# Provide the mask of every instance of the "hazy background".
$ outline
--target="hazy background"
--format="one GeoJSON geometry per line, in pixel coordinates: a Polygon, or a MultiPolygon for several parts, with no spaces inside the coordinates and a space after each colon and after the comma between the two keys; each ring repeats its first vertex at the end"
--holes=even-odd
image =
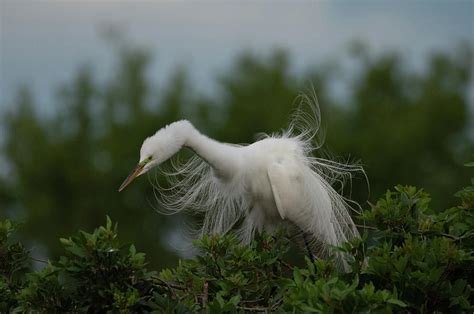
{"type": "Polygon", "coordinates": [[[374,52],[399,50],[411,64],[421,67],[427,54],[435,49],[450,51],[462,40],[473,40],[473,1],[303,1],[272,2],[258,1],[196,1],[189,3],[182,1],[12,1],[1,0],[1,104],[11,101],[19,84],[28,84],[41,102],[49,102],[57,86],[69,78],[83,62],[93,64],[100,78],[110,74],[114,64],[112,51],[101,35],[112,25],[123,31],[135,43],[147,47],[155,60],[149,73],[152,78],[164,80],[176,64],[183,64],[187,66],[197,88],[209,89],[213,85],[216,72],[226,69],[237,54],[247,49],[257,53],[265,53],[276,47],[286,48],[292,58],[292,70],[302,71],[309,65],[344,55],[350,42],[357,38],[367,43],[374,52]]]}
{"type": "Polygon", "coordinates": [[[285,126],[296,95],[313,83],[320,98],[327,135],[327,147],[335,157],[361,159],[366,168],[371,188],[370,196],[362,178],[354,180],[353,197],[365,206],[397,183],[418,185],[433,194],[433,207],[438,210],[454,203],[453,193],[466,183],[471,175],[462,165],[473,158],[473,73],[474,1],[330,1],[272,2],[88,1],[0,1],[0,215],[24,222],[23,233],[35,256],[58,255],[59,237],[68,235],[79,229],[90,229],[103,222],[106,214],[118,221],[122,237],[147,253],[153,265],[158,267],[173,264],[181,242],[178,230],[186,217],[161,217],[153,211],[153,192],[147,179],[143,177],[122,194],[115,191],[138,159],[138,150],[143,139],[165,124],[181,118],[188,118],[204,132],[220,140],[240,143],[253,141],[255,133],[278,131],[285,126]]]}

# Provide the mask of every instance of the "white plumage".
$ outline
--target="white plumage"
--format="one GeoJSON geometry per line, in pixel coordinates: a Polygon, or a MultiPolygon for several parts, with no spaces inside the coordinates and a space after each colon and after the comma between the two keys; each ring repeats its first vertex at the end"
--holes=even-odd
{"type": "Polygon", "coordinates": [[[186,120],[175,122],[161,129],[154,135],[146,139],[141,147],[139,164],[121,186],[120,191],[136,177],[173,156],[183,147],[189,148],[197,154],[184,163],[173,162],[173,171],[164,172],[170,183],[170,189],[158,188],[163,206],[169,214],[187,210],[203,213],[204,221],[200,230],[201,234],[224,234],[234,228],[236,233],[243,242],[249,242],[258,231],[271,230],[283,223],[297,227],[311,238],[312,243],[319,253],[327,253],[330,246],[338,245],[359,235],[349,213],[351,208],[347,200],[332,187],[337,186],[340,191],[356,171],[363,171],[360,166],[337,162],[313,156],[314,151],[320,149],[322,142],[320,134],[320,113],[316,96],[301,95],[301,104],[291,120],[288,130],[281,134],[263,135],[261,139],[250,145],[237,145],[217,142],[200,133],[186,120]]]}

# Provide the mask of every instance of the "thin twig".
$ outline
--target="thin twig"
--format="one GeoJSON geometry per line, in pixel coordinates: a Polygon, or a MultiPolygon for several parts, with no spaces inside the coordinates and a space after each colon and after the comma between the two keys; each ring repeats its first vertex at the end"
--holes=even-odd
{"type": "Polygon", "coordinates": [[[314,257],[311,251],[308,240],[307,239],[307,234],[305,233],[303,233],[303,238],[308,254],[310,259],[313,264],[314,264],[314,257]]]}
{"type": "MultiPolygon", "coordinates": [[[[439,235],[450,238],[456,241],[458,241],[471,236],[474,235],[474,232],[470,231],[472,232],[468,232],[461,236],[456,236],[446,233],[444,233],[440,232],[439,235]]],[[[378,229],[372,226],[368,226],[356,224],[355,225],[360,228],[374,230],[378,230],[378,229]]],[[[413,232],[420,235],[426,234],[426,232],[413,232]]]]}
{"type": "Polygon", "coordinates": [[[31,260],[42,263],[47,264],[48,264],[48,261],[32,257],[31,256],[31,260]]]}
{"type": "Polygon", "coordinates": [[[257,303],[264,300],[264,298],[258,298],[260,299],[252,300],[242,300],[238,303],[257,303]]]}
{"type": "Polygon", "coordinates": [[[278,258],[278,261],[284,266],[290,270],[293,270],[294,268],[294,267],[286,262],[280,258],[278,258]]]}
{"type": "Polygon", "coordinates": [[[277,299],[279,300],[273,304],[271,308],[271,311],[276,311],[276,310],[280,305],[283,301],[283,298],[279,298],[281,299],[277,299]]]}
{"type": "Polygon", "coordinates": [[[170,290],[175,289],[182,290],[186,290],[186,287],[185,287],[168,282],[162,279],[157,276],[153,276],[153,278],[157,280],[169,288],[170,290]]]}
{"type": "MultiPolygon", "coordinates": [[[[263,313],[274,312],[278,308],[283,301],[283,300],[284,299],[280,298],[270,307],[261,307],[257,306],[253,307],[247,306],[236,306],[236,308],[241,310],[253,312],[265,312],[263,313]]],[[[257,302],[255,301],[264,300],[262,299],[258,299],[260,300],[248,301],[242,301],[238,304],[244,303],[257,302]]]]}
{"type": "Polygon", "coordinates": [[[262,307],[252,307],[240,306],[236,306],[237,309],[253,312],[267,312],[268,310],[268,308],[262,307]]]}
{"type": "Polygon", "coordinates": [[[470,232],[468,232],[461,236],[455,236],[450,234],[444,233],[440,233],[442,236],[450,238],[456,241],[458,241],[468,237],[474,235],[474,232],[472,231],[470,232]]]}
{"type": "Polygon", "coordinates": [[[370,226],[355,224],[355,226],[360,228],[373,230],[377,230],[377,228],[370,226]]]}
{"type": "Polygon", "coordinates": [[[207,280],[204,284],[204,288],[202,300],[203,304],[203,308],[207,307],[206,306],[206,304],[208,300],[208,283],[207,280]]]}

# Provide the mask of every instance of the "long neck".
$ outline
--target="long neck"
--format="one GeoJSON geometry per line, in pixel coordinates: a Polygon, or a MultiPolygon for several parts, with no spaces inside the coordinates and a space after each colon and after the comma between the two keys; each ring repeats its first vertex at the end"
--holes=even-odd
{"type": "Polygon", "coordinates": [[[187,136],[185,136],[184,147],[188,147],[204,160],[215,170],[217,175],[223,178],[231,178],[238,169],[241,159],[241,152],[239,151],[239,147],[224,143],[221,143],[202,134],[192,126],[192,124],[186,121],[187,136]]]}

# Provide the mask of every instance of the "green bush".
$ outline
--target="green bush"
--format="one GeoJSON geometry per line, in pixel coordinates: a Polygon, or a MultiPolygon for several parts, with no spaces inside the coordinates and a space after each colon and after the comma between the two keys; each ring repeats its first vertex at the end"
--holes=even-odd
{"type": "Polygon", "coordinates": [[[105,225],[90,233],[81,231],[74,237],[60,240],[65,252],[59,260],[51,261],[40,271],[31,271],[28,254],[20,243],[13,241],[13,232],[16,226],[7,220],[0,223],[0,307],[0,311],[79,312],[87,311],[134,312],[243,312],[250,311],[342,313],[353,312],[472,312],[473,272],[474,178],[470,185],[456,194],[460,201],[459,205],[438,213],[430,207],[430,196],[422,190],[407,186],[396,186],[357,218],[364,235],[336,249],[347,256],[350,272],[340,272],[333,261],[318,259],[313,262],[307,257],[305,267],[290,265],[286,259],[291,242],[284,233],[263,234],[249,245],[242,245],[232,235],[204,237],[194,243],[200,253],[196,259],[181,260],[177,267],[156,273],[146,269],[145,254],[136,252],[134,245],[125,246],[118,241],[117,228],[108,217],[105,225]]]}
{"type": "Polygon", "coordinates": [[[3,312],[14,307],[16,303],[16,296],[24,284],[25,278],[25,273],[30,270],[30,263],[28,253],[22,244],[14,241],[13,234],[17,226],[9,220],[0,221],[0,312],[3,312]]]}
{"type": "Polygon", "coordinates": [[[117,238],[117,225],[113,225],[111,221],[107,216],[106,225],[98,228],[93,233],[81,232],[75,237],[60,240],[65,250],[65,255],[55,262],[49,264],[42,271],[29,274],[27,283],[17,295],[18,305],[16,310],[25,311],[32,309],[43,312],[84,311],[94,312],[103,311],[137,311],[150,310],[154,307],[148,304],[153,298],[155,292],[163,293],[153,280],[154,272],[146,271],[145,254],[137,253],[134,245],[126,246],[120,244],[117,238]]]}

